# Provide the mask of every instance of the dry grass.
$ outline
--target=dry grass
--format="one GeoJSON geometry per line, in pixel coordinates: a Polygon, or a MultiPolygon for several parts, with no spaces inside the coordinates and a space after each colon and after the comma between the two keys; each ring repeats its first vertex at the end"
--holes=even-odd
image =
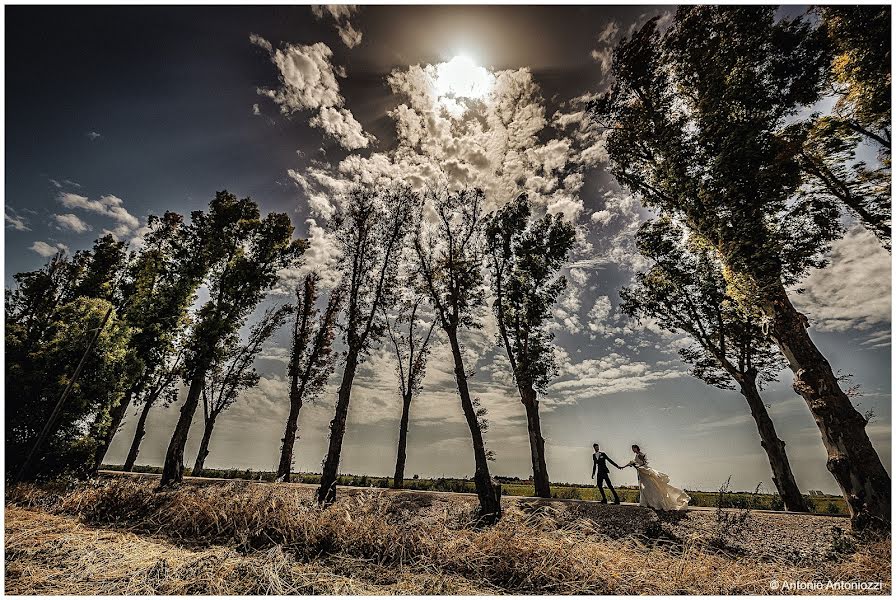
{"type": "MultiPolygon", "coordinates": [[[[117,531],[57,530],[58,520],[41,537],[27,534],[28,526],[18,523],[33,512],[7,508],[7,591],[82,593],[79,582],[91,581],[83,574],[91,569],[112,579],[128,593],[281,593],[410,593],[456,593],[499,592],[569,594],[769,594],[769,581],[879,581],[890,590],[890,541],[886,538],[858,544],[859,550],[800,565],[730,556],[692,541],[681,544],[657,543],[640,536],[607,537],[593,521],[550,506],[532,510],[509,502],[504,519],[495,527],[480,530],[471,525],[472,507],[468,500],[370,494],[345,495],[333,506],[323,510],[314,505],[307,491],[294,488],[233,483],[154,492],[152,483],[114,480],[66,489],[24,486],[7,491],[8,504],[74,517],[91,526],[112,527],[117,531]],[[58,567],[69,576],[50,588],[40,583],[42,574],[58,567]],[[125,571],[107,566],[136,560],[140,563],[125,571]],[[163,580],[152,579],[159,570],[165,565],[163,580]]],[[[76,526],[74,519],[64,519],[67,528],[76,526]]]]}

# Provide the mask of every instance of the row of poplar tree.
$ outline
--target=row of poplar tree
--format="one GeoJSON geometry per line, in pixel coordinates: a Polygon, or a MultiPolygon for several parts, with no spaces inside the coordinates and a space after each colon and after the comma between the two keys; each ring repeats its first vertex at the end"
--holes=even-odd
{"type": "MultiPolygon", "coordinates": [[[[537,402],[557,371],[550,332],[552,306],[567,283],[560,273],[575,239],[575,229],[560,216],[534,216],[525,195],[488,214],[479,189],[419,194],[407,189],[355,189],[341,200],[339,213],[328,224],[341,254],[340,281],[323,299],[318,275],[310,272],[298,287],[294,304],[267,309],[244,338],[239,332],[286,267],[299,265],[306,242],[295,239],[286,214],[261,215],[255,202],[223,192],[187,222],[174,212],[150,219],[151,231],[137,254],[107,236],[69,259],[58,254],[41,270],[16,275],[17,288],[7,291],[7,472],[21,466],[49,420],[54,430],[27,475],[94,472],[131,404],[143,405],[126,467],[133,468],[151,406],[174,401],[181,380],[188,388],[166,457],[161,484],[181,481],[187,432],[201,402],[206,426],[193,472],[201,472],[217,416],[259,379],[252,365],[266,340],[292,317],[291,355],[287,370],[289,407],[277,476],[289,480],[301,406],[321,393],[337,364],[341,374],[318,498],[323,504],[333,500],[352,389],[359,365],[382,343],[395,351],[402,405],[394,485],[403,481],[409,408],[422,383],[434,331],[450,346],[458,394],[474,448],[476,488],[483,520],[500,518],[500,496],[489,472],[485,412],[471,391],[462,338],[464,330],[480,327],[480,309],[489,301],[527,419],[536,495],[551,496],[537,402]],[[73,392],[54,420],[53,408],[81,357],[86,359],[73,392]],[[83,355],[84,343],[105,319],[92,353],[83,355]],[[209,299],[194,304],[201,286],[209,299]],[[340,353],[334,350],[337,328],[341,333],[340,353]]],[[[890,477],[865,432],[866,418],[855,409],[834,371],[807,333],[808,321],[791,303],[791,291],[812,267],[823,265],[829,245],[843,234],[844,214],[854,218],[890,249],[890,43],[888,7],[824,7],[805,18],[777,19],[774,7],[682,7],[664,32],[653,19],[615,48],[610,88],[590,102],[587,115],[604,130],[613,176],[656,214],[638,233],[638,249],[653,265],[620,293],[623,309],[634,318],[651,318],[663,328],[689,336],[694,344],[680,352],[696,376],[717,387],[740,390],[755,421],[778,489],[787,510],[808,510],[760,391],[786,365],[817,424],[828,455],[827,467],[841,488],[856,527],[890,523],[890,477]],[[862,152],[876,155],[872,165],[856,158],[862,152]],[[826,99],[834,108],[811,114],[826,99]]]]}

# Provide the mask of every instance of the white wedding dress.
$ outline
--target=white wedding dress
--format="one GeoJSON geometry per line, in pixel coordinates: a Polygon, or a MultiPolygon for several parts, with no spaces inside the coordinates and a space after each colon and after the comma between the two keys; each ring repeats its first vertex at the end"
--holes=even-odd
{"type": "Polygon", "coordinates": [[[676,511],[686,508],[690,500],[689,495],[681,489],[675,487],[669,483],[669,477],[665,474],[657,471],[648,465],[647,458],[644,453],[637,453],[635,459],[625,466],[634,466],[638,473],[640,489],[640,505],[657,510],[676,511]]]}

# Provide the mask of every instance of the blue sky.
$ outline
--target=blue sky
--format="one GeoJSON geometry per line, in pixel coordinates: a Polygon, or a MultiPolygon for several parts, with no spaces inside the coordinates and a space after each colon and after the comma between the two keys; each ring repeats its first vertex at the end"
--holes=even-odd
{"type": "MultiPolygon", "coordinates": [[[[55,248],[82,249],[106,229],[137,244],[147,213],[200,210],[220,188],[252,197],[267,211],[288,212],[300,235],[313,239],[305,267],[331,272],[338,263],[322,227],[340,192],[355,181],[434,181],[485,187],[493,207],[526,190],[539,211],[564,212],[581,230],[567,275],[571,285],[556,309],[555,333],[562,372],[541,401],[549,472],[554,481],[586,481],[590,472],[590,444],[597,440],[616,461],[628,458],[630,443],[639,442],[657,467],[688,488],[715,489],[730,476],[737,488],[771,487],[769,469],[744,400],[735,392],[716,390],[691,377],[677,355],[683,339],[626,320],[617,310],[618,292],[645,263],[634,251],[633,232],[649,214],[608,175],[602,140],[581,112],[588,95],[606,88],[608,54],[621,37],[653,15],[671,15],[664,7],[365,7],[356,10],[282,6],[257,8],[229,7],[7,7],[6,283],[16,271],[37,268],[55,248]],[[468,57],[452,97],[442,94],[444,66],[457,56],[468,57]],[[469,82],[485,82],[487,98],[459,90],[469,82]]],[[[812,320],[811,334],[836,369],[861,385],[860,410],[875,410],[869,432],[886,466],[890,464],[890,258],[862,228],[849,223],[846,237],[834,245],[829,268],[810,274],[793,301],[812,320]]],[[[207,466],[273,469],[286,411],[285,330],[275,337],[258,365],[263,381],[220,418],[207,466]]],[[[407,474],[469,476],[473,461],[445,346],[437,339],[422,393],[411,409],[407,474]]],[[[342,463],[344,473],[391,474],[400,408],[392,357],[385,344],[366,362],[356,383],[342,463]]],[[[463,339],[474,376],[471,386],[489,410],[488,446],[496,453],[493,473],[525,477],[530,470],[524,413],[509,379],[490,315],[483,311],[483,329],[463,339]]],[[[785,371],[764,395],[802,488],[834,491],[819,433],[785,371]]],[[[323,457],[339,366],[329,391],[301,414],[296,469],[316,471],[323,457]]],[[[139,463],[160,464],[178,411],[170,408],[153,412],[139,463]]],[[[106,460],[123,461],[137,417],[130,413],[106,460]]],[[[198,417],[186,453],[191,463],[200,438],[198,417]]],[[[281,291],[288,290],[302,269],[286,274],[281,291]]],[[[618,483],[634,483],[633,473],[624,472],[618,483]]],[[[268,302],[288,301],[288,295],[272,294],[268,302]]]]}

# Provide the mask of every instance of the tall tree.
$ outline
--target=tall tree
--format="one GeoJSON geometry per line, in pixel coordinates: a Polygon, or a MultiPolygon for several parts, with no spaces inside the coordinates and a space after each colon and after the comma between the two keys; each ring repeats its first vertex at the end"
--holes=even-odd
{"type": "Polygon", "coordinates": [[[123,466],[123,471],[128,472],[132,471],[136,463],[141,443],[146,433],[146,423],[151,410],[161,398],[165,407],[172,405],[177,401],[179,381],[182,377],[184,351],[182,345],[162,368],[158,369],[154,380],[144,388],[143,394],[137,398],[137,406],[142,405],[129,451],[123,466]]]}
{"type": "Polygon", "coordinates": [[[406,459],[410,406],[414,397],[421,391],[428,357],[430,351],[429,344],[436,321],[432,320],[428,327],[419,321],[419,312],[421,301],[418,297],[399,302],[397,313],[392,321],[384,308],[383,314],[388,334],[394,350],[397,363],[396,369],[402,401],[402,412],[399,424],[396,463],[392,485],[393,489],[402,489],[406,459]]]}
{"type": "Polygon", "coordinates": [[[666,34],[658,33],[655,18],[615,49],[613,63],[614,82],[610,91],[591,104],[590,113],[608,130],[607,145],[614,176],[653,209],[676,216],[719,255],[729,294],[746,314],[760,320],[784,355],[794,375],[794,389],[803,396],[816,421],[828,453],[828,466],[850,507],[854,527],[890,522],[890,478],[865,432],[866,419],[854,408],[829,364],[807,333],[807,319],[794,308],[786,289],[811,267],[821,264],[829,241],[841,233],[836,210],[789,202],[802,180],[798,160],[799,146],[780,133],[789,118],[817,100],[827,60],[820,35],[803,20],[775,19],[774,7],[681,7],[666,34]]]}
{"type": "Polygon", "coordinates": [[[287,318],[295,309],[292,305],[287,304],[267,309],[251,329],[246,341],[242,344],[238,333],[224,341],[224,348],[220,356],[208,370],[202,394],[204,424],[203,435],[192,472],[193,477],[202,475],[205,460],[209,453],[209,445],[217,419],[221,414],[236,402],[241,391],[255,387],[260,380],[260,376],[254,368],[254,363],[264,344],[284,323],[287,318]]]}
{"type": "Polygon", "coordinates": [[[557,374],[553,345],[553,333],[547,328],[552,316],[551,308],[566,286],[566,279],[559,273],[575,240],[575,228],[559,215],[548,215],[532,221],[528,197],[521,194],[517,199],[497,211],[488,221],[486,235],[492,289],[495,299],[493,305],[502,343],[506,351],[521,400],[526,412],[535,491],[536,496],[547,498],[551,496],[540,420],[538,394],[544,392],[551,378],[557,374]]]}
{"type": "Polygon", "coordinates": [[[433,307],[439,325],[447,337],[453,356],[455,377],[464,415],[471,433],[475,462],[474,480],[479,502],[480,519],[484,522],[496,522],[501,517],[500,490],[493,484],[488,465],[489,455],[486,450],[483,434],[482,412],[469,390],[469,373],[465,367],[462,348],[458,337],[461,330],[481,328],[475,310],[484,303],[483,275],[482,270],[484,222],[482,208],[485,196],[480,189],[441,193],[429,193],[427,200],[435,214],[435,223],[428,223],[421,217],[414,243],[417,259],[417,269],[422,288],[433,307]]]}
{"type": "Polygon", "coordinates": [[[836,101],[831,114],[817,116],[805,123],[791,127],[802,147],[800,157],[809,188],[806,198],[810,201],[827,196],[841,203],[890,250],[891,226],[891,63],[890,6],[833,6],[816,8],[821,18],[820,30],[825,34],[832,53],[827,82],[836,101]],[[876,165],[857,159],[857,153],[877,150],[876,165]]]}
{"type": "Polygon", "coordinates": [[[690,249],[684,239],[684,231],[666,218],[642,225],[637,242],[640,253],[654,263],[650,270],[638,274],[632,285],[620,291],[623,311],[633,317],[654,319],[666,331],[687,334],[696,345],[680,350],[681,357],[692,365],[691,373],[708,384],[726,390],[738,389],[746,400],[759,432],[761,443],[770,463],[773,481],[787,511],[808,512],[809,507],[796,482],[785,449],[785,443],[779,438],[760,392],[765,383],[774,380],[784,364],[781,356],[765,337],[757,323],[741,313],[735,303],[726,293],[722,270],[712,251],[691,242],[690,249]]]}
{"type": "Polygon", "coordinates": [[[291,354],[288,366],[290,411],[287,417],[277,473],[278,480],[289,482],[292,470],[294,448],[298,430],[298,422],[300,411],[305,401],[313,401],[321,394],[333,370],[334,364],[333,343],[335,327],[342,301],[342,289],[338,287],[331,292],[324,314],[320,316],[316,307],[320,277],[313,272],[306,275],[301,286],[296,289],[297,302],[295,319],[291,339],[291,354]]]}
{"type": "Polygon", "coordinates": [[[51,476],[65,473],[83,477],[89,474],[97,441],[105,435],[109,411],[119,399],[127,370],[125,352],[131,332],[114,308],[120,299],[117,283],[125,260],[124,246],[107,235],[96,241],[91,250],[79,252],[70,260],[60,253],[50,259],[43,269],[14,275],[17,286],[6,291],[5,331],[6,393],[6,468],[8,474],[17,473],[45,429],[45,441],[30,462],[26,478],[51,476]],[[55,410],[64,395],[65,401],[55,410]]]}
{"type": "Polygon", "coordinates": [[[413,210],[418,201],[417,196],[406,189],[378,190],[355,188],[348,195],[341,213],[331,224],[342,258],[343,268],[341,285],[345,291],[345,310],[343,330],[343,339],[346,348],[344,366],[333,419],[331,423],[330,436],[327,454],[324,460],[321,480],[317,495],[318,502],[326,504],[335,501],[339,465],[353,382],[359,365],[366,357],[372,345],[381,339],[384,327],[381,316],[381,307],[391,302],[394,292],[398,260],[405,243],[413,210]]]}
{"type": "Polygon", "coordinates": [[[287,214],[271,213],[262,219],[256,203],[248,198],[240,199],[223,190],[211,201],[208,213],[193,212],[191,225],[203,239],[209,240],[205,250],[212,266],[208,280],[209,299],[197,312],[186,356],[185,367],[189,383],[188,391],[167,451],[161,479],[162,486],[180,482],[183,476],[183,456],[189,430],[206,382],[207,373],[214,363],[222,357],[226,341],[236,334],[266,293],[278,280],[280,270],[292,264],[304,249],[304,241],[292,239],[293,229],[287,214]]]}
{"type": "Polygon", "coordinates": [[[109,413],[109,423],[105,434],[98,444],[95,456],[95,468],[99,468],[134,398],[140,398],[149,384],[155,379],[175,350],[175,341],[185,328],[187,321],[187,312],[206,271],[202,248],[206,240],[195,235],[195,231],[183,226],[183,216],[167,211],[162,217],[150,216],[148,220],[149,233],[145,236],[143,245],[128,267],[122,288],[123,306],[123,317],[133,332],[129,344],[128,355],[129,372],[124,394],[109,413]]]}

